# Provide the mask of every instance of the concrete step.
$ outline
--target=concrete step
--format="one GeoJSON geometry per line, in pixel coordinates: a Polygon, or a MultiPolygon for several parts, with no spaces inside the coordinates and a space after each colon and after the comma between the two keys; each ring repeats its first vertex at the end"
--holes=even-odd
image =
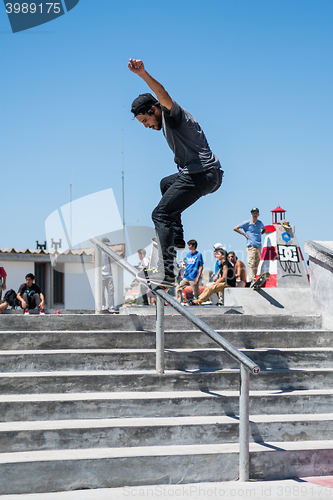
{"type": "MultiPolygon", "coordinates": [[[[237,390],[239,386],[239,370],[217,370],[212,372],[198,371],[183,372],[175,370],[168,370],[162,376],[151,370],[129,370],[125,371],[109,370],[79,371],[40,372],[0,373],[0,394],[18,394],[59,393],[96,392],[96,387],[100,392],[139,391],[159,391],[186,390],[216,391],[227,390],[237,390]]],[[[285,391],[292,390],[328,389],[333,386],[333,369],[308,369],[290,369],[261,371],[260,376],[251,376],[250,385],[251,390],[277,390],[285,391]]]]}
{"type": "MultiPolygon", "coordinates": [[[[39,349],[43,350],[56,349],[116,349],[120,348],[141,349],[154,349],[156,342],[156,331],[113,331],[109,330],[93,332],[89,330],[75,331],[1,331],[1,350],[28,350],[39,349]]],[[[234,329],[226,330],[217,330],[221,335],[239,349],[245,348],[249,349],[270,348],[329,347],[333,347],[333,332],[328,330],[294,330],[287,329],[275,330],[266,328],[261,330],[239,330],[234,329]]],[[[203,333],[196,330],[165,331],[165,349],[176,349],[189,348],[198,349],[218,347],[216,343],[203,333]]]]}
{"type": "MultiPolygon", "coordinates": [[[[155,330],[156,324],[155,308],[150,315],[86,315],[82,314],[48,315],[43,316],[33,315],[28,316],[12,314],[2,315],[0,325],[0,331],[16,330],[37,331],[55,330],[59,331],[74,330],[89,330],[93,331],[100,330],[127,331],[133,330],[140,331],[150,331],[155,330]]],[[[321,329],[321,315],[264,315],[260,316],[237,314],[227,314],[219,313],[218,308],[214,308],[203,314],[201,308],[192,307],[191,311],[215,330],[224,329],[239,329],[243,330],[252,329],[283,329],[287,328],[298,329],[321,329]]],[[[195,326],[189,321],[178,313],[168,313],[167,318],[167,329],[175,331],[184,330],[196,330],[195,326]]]]}
{"type": "MultiPolygon", "coordinates": [[[[70,490],[82,488],[113,488],[122,486],[168,484],[227,481],[235,480],[238,476],[238,444],[211,444],[207,445],[183,445],[118,448],[107,448],[71,450],[55,450],[9,453],[0,454],[0,472],[2,479],[0,485],[0,494],[23,494],[70,490]]],[[[289,442],[250,443],[250,478],[271,480],[272,476],[276,479],[322,475],[331,475],[333,471],[332,441],[305,441],[301,443],[289,442]]]]}
{"type": "MultiPolygon", "coordinates": [[[[25,495],[24,500],[122,500],[127,497],[131,498],[135,497],[168,500],[172,498],[198,500],[205,498],[215,498],[229,500],[241,498],[251,498],[256,500],[264,498],[271,500],[281,500],[281,498],[288,498],[288,500],[326,500],[330,497],[333,480],[333,476],[315,476],[273,481],[254,481],[242,483],[238,481],[193,483],[188,484],[184,483],[173,485],[159,484],[146,486],[142,485],[130,487],[77,490],[71,491],[25,495]]],[[[22,495],[1,495],[0,500],[22,500],[22,495]]]]}
{"type": "MultiPolygon", "coordinates": [[[[239,414],[239,391],[230,391],[202,392],[201,391],[143,392],[138,391],[133,393],[129,392],[104,392],[53,394],[32,394],[0,396],[1,411],[0,416],[0,422],[15,422],[41,420],[89,419],[132,418],[206,416],[221,416],[225,415],[234,416],[239,414]]],[[[288,392],[256,391],[250,391],[250,412],[253,416],[257,414],[266,415],[284,413],[322,414],[331,412],[333,401],[333,389],[324,390],[305,390],[288,392]]]]}
{"type": "MultiPolygon", "coordinates": [[[[161,446],[230,443],[239,443],[239,424],[238,417],[224,416],[193,416],[187,417],[92,419],[0,423],[0,445],[1,453],[8,453],[30,451],[100,448],[108,448],[148,446],[161,446]]],[[[293,441],[329,440],[332,436],[333,426],[333,414],[301,415],[292,415],[253,415],[250,419],[250,441],[259,443],[263,443],[269,440],[286,442],[293,441]]]]}
{"type": "MultiPolygon", "coordinates": [[[[20,350],[0,351],[0,373],[19,372],[90,370],[129,370],[154,369],[156,365],[156,351],[152,349],[84,349],[64,350],[20,350]]],[[[333,366],[333,348],[308,348],[284,349],[243,349],[242,351],[263,369],[314,368],[329,368],[333,366]]],[[[167,370],[208,370],[235,369],[239,368],[239,363],[221,348],[213,349],[174,349],[165,351],[165,366],[167,370]]]]}

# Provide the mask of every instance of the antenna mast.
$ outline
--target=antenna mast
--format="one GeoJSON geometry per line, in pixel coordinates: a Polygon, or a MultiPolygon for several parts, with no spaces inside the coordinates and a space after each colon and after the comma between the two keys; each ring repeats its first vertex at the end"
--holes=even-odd
{"type": "Polygon", "coordinates": [[[123,243],[125,244],[126,239],[125,238],[125,203],[124,182],[124,152],[123,148],[124,140],[124,107],[123,105],[122,124],[122,135],[121,156],[122,176],[122,214],[123,234],[123,243]]]}

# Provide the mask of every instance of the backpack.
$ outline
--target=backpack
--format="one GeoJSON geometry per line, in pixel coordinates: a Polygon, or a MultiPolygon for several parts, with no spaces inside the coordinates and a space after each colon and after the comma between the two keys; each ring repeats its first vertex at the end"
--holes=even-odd
{"type": "Polygon", "coordinates": [[[4,296],[4,300],[8,303],[8,305],[14,308],[19,305],[19,301],[18,301],[16,292],[12,289],[8,289],[10,290],[7,290],[4,296]]]}

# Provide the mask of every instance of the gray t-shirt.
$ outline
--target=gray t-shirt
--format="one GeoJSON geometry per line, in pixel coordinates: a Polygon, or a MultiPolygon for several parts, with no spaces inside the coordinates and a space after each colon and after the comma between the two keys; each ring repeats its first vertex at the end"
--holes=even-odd
{"type": "Polygon", "coordinates": [[[161,105],[162,113],[162,129],[168,144],[175,156],[174,160],[178,167],[179,173],[196,173],[213,168],[221,168],[218,158],[212,153],[204,133],[196,119],[176,102],[172,100],[172,107],[170,111],[161,105]]]}

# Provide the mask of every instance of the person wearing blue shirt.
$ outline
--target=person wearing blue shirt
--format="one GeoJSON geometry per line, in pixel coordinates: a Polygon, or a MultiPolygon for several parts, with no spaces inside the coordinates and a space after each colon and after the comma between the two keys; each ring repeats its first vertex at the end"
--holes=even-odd
{"type": "Polygon", "coordinates": [[[246,249],[247,251],[248,265],[249,277],[252,284],[255,281],[258,267],[260,261],[261,253],[261,236],[265,231],[265,225],[258,219],[259,215],[259,208],[252,208],[251,212],[252,218],[235,227],[233,230],[246,237],[247,241],[247,245],[246,249]]]}
{"type": "Polygon", "coordinates": [[[220,264],[218,258],[218,251],[221,249],[223,249],[223,247],[221,243],[217,243],[213,245],[214,251],[214,257],[216,260],[214,269],[214,273],[212,273],[212,277],[214,282],[218,279],[219,268],[220,264]]]}
{"type": "Polygon", "coordinates": [[[201,253],[197,251],[197,246],[198,244],[196,240],[189,240],[187,243],[189,250],[190,250],[186,256],[185,260],[186,262],[186,266],[184,276],[180,283],[176,286],[176,297],[178,302],[182,302],[182,291],[185,287],[190,285],[192,289],[194,297],[197,298],[199,297],[199,281],[202,274],[203,268],[203,258],[201,253]]]}

